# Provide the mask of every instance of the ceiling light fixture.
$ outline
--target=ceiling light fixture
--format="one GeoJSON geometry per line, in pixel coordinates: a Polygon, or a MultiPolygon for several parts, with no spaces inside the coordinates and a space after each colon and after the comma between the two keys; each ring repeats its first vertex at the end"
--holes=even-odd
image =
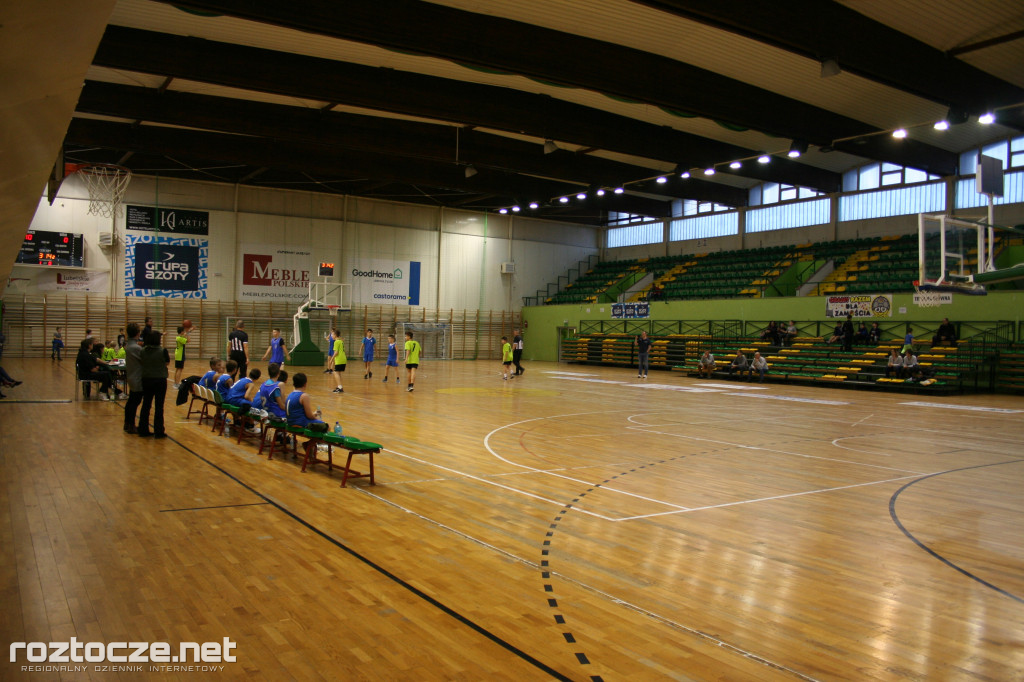
{"type": "Polygon", "coordinates": [[[603,197],[606,193],[604,189],[599,189],[594,193],[599,197],[603,197]]]}
{"type": "Polygon", "coordinates": [[[942,120],[937,122],[933,126],[935,130],[943,131],[948,130],[949,126],[949,122],[946,120],[942,120]]]}
{"type": "Polygon", "coordinates": [[[468,178],[475,176],[478,172],[474,165],[468,165],[465,169],[465,177],[468,178]]]}
{"type": "Polygon", "coordinates": [[[821,62],[821,78],[828,78],[839,74],[842,72],[839,63],[834,59],[827,59],[821,62]]]}
{"type": "Polygon", "coordinates": [[[576,194],[576,198],[581,201],[586,199],[587,197],[586,193],[580,193],[576,194]]]}
{"type": "Polygon", "coordinates": [[[564,196],[559,198],[559,202],[565,204],[563,203],[568,203],[569,199],[567,199],[569,198],[564,196]]]}
{"type": "Polygon", "coordinates": [[[512,209],[513,212],[518,212],[521,210],[519,206],[513,206],[512,209]]]}
{"type": "Polygon", "coordinates": [[[539,204],[536,202],[532,202],[529,204],[529,208],[534,210],[539,208],[539,204]]]}
{"type": "Polygon", "coordinates": [[[709,167],[704,170],[704,174],[707,176],[715,175],[716,171],[713,167],[709,167]]]}
{"type": "Polygon", "coordinates": [[[734,161],[730,163],[729,167],[732,169],[739,169],[742,167],[742,163],[739,161],[734,161]]]}
{"type": "Polygon", "coordinates": [[[618,187],[613,190],[614,194],[619,195],[623,194],[624,192],[624,188],[622,187],[618,187]]]}
{"type": "Polygon", "coordinates": [[[667,181],[667,177],[663,176],[659,176],[655,181],[659,184],[665,184],[667,181]]]}
{"type": "Polygon", "coordinates": [[[899,128],[892,132],[892,137],[899,139],[903,139],[907,137],[907,130],[903,128],[899,128]]]}
{"type": "Polygon", "coordinates": [[[544,154],[550,154],[560,149],[553,140],[547,139],[543,145],[543,150],[544,154]]]}
{"type": "Polygon", "coordinates": [[[692,176],[691,175],[689,171],[688,171],[681,173],[680,176],[683,179],[688,179],[692,176]]]}
{"type": "Polygon", "coordinates": [[[794,139],[788,152],[788,156],[791,158],[798,158],[808,150],[808,143],[804,140],[798,139],[794,139]]]}
{"type": "Polygon", "coordinates": [[[984,125],[988,125],[995,122],[995,117],[993,113],[989,112],[979,116],[978,122],[984,125]]]}
{"type": "Polygon", "coordinates": [[[769,156],[765,154],[758,157],[757,161],[761,164],[766,164],[770,162],[770,156],[769,156]]]}
{"type": "Polygon", "coordinates": [[[500,214],[506,214],[508,213],[508,209],[506,208],[502,208],[498,210],[500,214]]]}

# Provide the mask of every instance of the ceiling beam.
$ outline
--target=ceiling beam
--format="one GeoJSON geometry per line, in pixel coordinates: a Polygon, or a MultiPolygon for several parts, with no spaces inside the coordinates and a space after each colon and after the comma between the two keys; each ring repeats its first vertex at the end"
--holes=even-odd
{"type": "Polygon", "coordinates": [[[871,125],[710,71],[649,52],[495,16],[480,14],[417,0],[378,0],[362,3],[346,3],[340,12],[336,0],[309,0],[298,7],[278,0],[165,0],[171,4],[220,13],[269,24],[406,51],[586,89],[690,113],[776,135],[807,140],[824,146],[836,139],[876,131],[871,125]]]}
{"type": "MultiPolygon", "coordinates": [[[[459,163],[567,181],[585,188],[593,184],[609,187],[619,186],[631,180],[658,176],[660,171],[563,150],[543,155],[541,145],[452,126],[335,112],[231,98],[171,91],[161,93],[151,88],[87,81],[77,106],[79,112],[241,134],[322,144],[411,158],[421,158],[443,163],[459,163]]],[[[682,188],[676,185],[666,185],[661,195],[710,201],[736,207],[746,205],[747,195],[744,190],[717,183],[696,180],[682,188]]]]}
{"type": "MultiPolygon", "coordinates": [[[[763,152],[717,141],[552,98],[510,89],[218,42],[109,25],[93,61],[96,65],[321,101],[330,102],[523,134],[693,167],[705,167],[738,158],[754,156],[763,152]]],[[[747,164],[742,174],[753,179],[804,186],[831,193],[842,187],[840,174],[777,157],[770,165],[747,164]]]]}
{"type": "Polygon", "coordinates": [[[703,0],[631,0],[637,3],[763,42],[817,61],[836,60],[842,70],[974,115],[1024,102],[1024,89],[990,74],[925,43],[832,0],[789,0],[785,2],[766,3],[762,0],[731,0],[727,3],[714,3],[703,0]]]}
{"type": "MultiPolygon", "coordinates": [[[[481,195],[490,194],[503,199],[495,205],[540,201],[575,190],[570,185],[518,175],[498,173],[483,169],[471,178],[466,178],[462,167],[415,159],[398,160],[384,155],[354,150],[341,150],[321,144],[268,139],[248,136],[111,122],[76,118],[69,126],[65,143],[172,156],[184,154],[197,158],[308,173],[325,182],[335,179],[365,178],[453,190],[481,195]]],[[[624,195],[612,197],[602,205],[604,209],[661,217],[671,215],[671,202],[624,195]]]]}

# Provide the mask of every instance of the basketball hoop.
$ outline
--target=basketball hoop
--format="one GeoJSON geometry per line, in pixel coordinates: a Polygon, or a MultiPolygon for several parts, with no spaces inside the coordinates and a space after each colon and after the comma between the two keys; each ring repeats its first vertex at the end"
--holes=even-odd
{"type": "Polygon", "coordinates": [[[90,201],[87,213],[108,218],[121,215],[123,199],[132,174],[130,169],[122,166],[111,164],[90,164],[81,166],[76,172],[85,184],[88,191],[90,201]]]}
{"type": "Polygon", "coordinates": [[[340,309],[340,305],[336,305],[328,304],[326,307],[328,311],[330,316],[333,317],[337,315],[337,311],[340,309]]]}

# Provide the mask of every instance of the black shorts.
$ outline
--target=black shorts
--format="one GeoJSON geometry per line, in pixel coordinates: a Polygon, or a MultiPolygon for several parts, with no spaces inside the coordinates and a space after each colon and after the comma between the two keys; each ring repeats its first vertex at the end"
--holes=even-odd
{"type": "Polygon", "coordinates": [[[409,369],[414,369],[418,368],[418,363],[406,363],[406,368],[409,369]]]}
{"type": "Polygon", "coordinates": [[[174,362],[174,366],[176,369],[180,369],[184,368],[185,361],[183,360],[175,360],[174,362]]]}
{"type": "Polygon", "coordinates": [[[348,363],[344,364],[335,364],[334,367],[335,371],[344,372],[346,368],[347,364],[348,363]]]}
{"type": "Polygon", "coordinates": [[[512,361],[503,361],[503,365],[506,366],[510,366],[512,365],[512,361]]]}

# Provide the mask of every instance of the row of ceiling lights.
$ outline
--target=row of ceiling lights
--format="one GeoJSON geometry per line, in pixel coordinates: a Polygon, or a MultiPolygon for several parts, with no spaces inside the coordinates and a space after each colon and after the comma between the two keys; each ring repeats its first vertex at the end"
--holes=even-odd
{"type": "MultiPolygon", "coordinates": [[[[734,171],[742,168],[744,162],[756,159],[759,164],[766,164],[770,162],[773,154],[764,153],[756,156],[711,165],[702,171],[705,176],[713,176],[717,171],[716,166],[727,166],[734,171]]],[[[931,125],[935,130],[944,131],[949,129],[951,125],[956,125],[968,121],[968,115],[950,110],[947,117],[931,125]]],[[[796,138],[785,153],[790,158],[798,158],[808,150],[808,142],[796,138]]],[[[902,127],[888,131],[881,131],[872,135],[889,134],[898,139],[907,138],[908,130],[902,127]]],[[[701,172],[700,168],[682,169],[678,166],[671,175],[678,174],[680,178],[687,179],[697,172],[701,172]]],[[[986,126],[996,122],[995,113],[988,112],[978,117],[978,122],[986,126]]],[[[609,190],[618,195],[623,194],[626,186],[647,182],[652,178],[643,178],[609,190]]],[[[559,149],[553,140],[544,140],[544,153],[549,154],[559,149]]],[[[499,214],[517,213],[522,210],[521,206],[515,205],[499,209],[499,214]]],[[[561,204],[569,203],[571,195],[565,195],[551,199],[561,204]]],[[[653,178],[659,185],[668,183],[669,175],[661,175],[653,178]]],[[[590,195],[586,192],[579,192],[574,197],[582,202],[590,195]]],[[[595,196],[602,197],[607,193],[605,188],[593,190],[595,196]]],[[[467,178],[476,174],[476,169],[470,165],[466,170],[467,178]]],[[[533,211],[540,207],[539,202],[530,202],[527,207],[533,211]]],[[[854,138],[848,138],[841,141],[856,139],[869,136],[859,136],[854,138]]],[[[921,124],[913,127],[921,127],[929,124],[921,124]]]]}

